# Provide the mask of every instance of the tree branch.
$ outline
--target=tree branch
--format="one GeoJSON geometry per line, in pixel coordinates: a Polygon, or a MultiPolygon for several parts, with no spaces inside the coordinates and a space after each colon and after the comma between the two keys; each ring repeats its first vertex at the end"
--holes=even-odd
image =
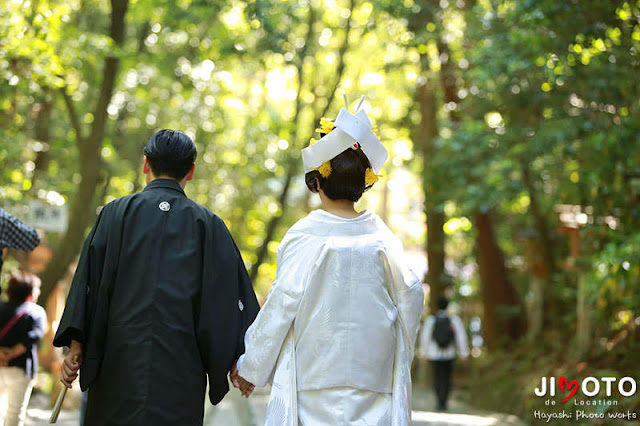
{"type": "Polygon", "coordinates": [[[72,127],[76,133],[76,138],[79,140],[84,140],[84,136],[82,131],[82,127],[76,110],[71,97],[67,93],[67,87],[65,86],[60,89],[65,103],[66,108],[68,112],[72,127]]]}
{"type": "MultiPolygon", "coordinates": [[[[42,276],[41,302],[46,303],[48,297],[60,278],[64,275],[71,261],[77,254],[82,242],[86,228],[95,217],[96,195],[101,178],[100,174],[101,162],[101,151],[105,128],[108,115],[106,110],[112,96],[120,60],[116,57],[111,56],[104,59],[103,77],[90,134],[88,138],[84,138],[80,132],[80,122],[76,113],[71,99],[63,89],[63,96],[72,121],[72,125],[76,131],[76,143],[79,153],[79,171],[82,178],[70,203],[70,209],[69,226],[54,252],[54,257],[49,263],[42,276]]],[[[112,8],[110,34],[117,46],[124,44],[125,16],[129,0],[111,0],[112,8]]]]}
{"type": "MultiPolygon", "coordinates": [[[[251,267],[249,273],[251,281],[254,282],[257,277],[259,268],[264,261],[268,254],[268,244],[273,239],[286,205],[286,201],[293,175],[295,174],[296,162],[293,156],[289,156],[286,165],[287,171],[283,188],[278,199],[278,204],[280,207],[280,212],[273,215],[269,221],[263,242],[257,252],[256,261],[251,267]]],[[[298,90],[295,103],[296,107],[294,117],[292,121],[295,127],[295,132],[294,143],[292,143],[292,149],[297,148],[295,142],[299,139],[298,122],[302,105],[302,89],[304,81],[303,68],[307,50],[311,42],[313,35],[313,24],[315,20],[315,11],[310,4],[308,17],[307,21],[308,29],[305,40],[305,44],[299,53],[297,62],[298,80],[298,90]]]]}
{"type": "MultiPolygon", "coordinates": [[[[108,116],[107,109],[112,97],[119,64],[119,58],[115,56],[109,56],[105,58],[104,72],[103,73],[104,77],[101,84],[100,93],[94,113],[94,121],[89,139],[90,143],[94,145],[101,144],[104,137],[106,122],[108,116]]],[[[112,8],[110,32],[109,36],[113,39],[116,46],[121,47],[124,42],[125,16],[128,5],[128,0],[111,0],[112,8]]]]}
{"type": "MultiPolygon", "coordinates": [[[[267,228],[263,242],[258,252],[256,261],[252,266],[250,272],[250,277],[253,282],[257,277],[259,268],[266,258],[268,254],[268,245],[273,239],[287,206],[287,200],[290,187],[294,177],[298,172],[300,165],[298,157],[291,155],[286,163],[287,170],[282,190],[278,199],[278,203],[280,207],[280,213],[273,216],[269,222],[267,228]]],[[[341,80],[345,67],[345,62],[344,57],[348,48],[349,33],[351,28],[351,13],[347,23],[345,37],[343,45],[339,48],[339,61],[336,73],[336,79],[334,85],[334,90],[329,93],[330,98],[323,110],[321,117],[325,115],[329,109],[335,92],[341,80]]],[[[296,102],[296,112],[293,122],[297,124],[301,108],[301,96],[303,79],[302,68],[305,56],[301,54],[299,65],[299,78],[298,76],[299,87],[296,102]]],[[[312,32],[313,22],[315,18],[313,9],[311,8],[309,16],[307,41],[300,53],[305,53],[312,36],[312,32]]],[[[299,130],[300,126],[296,126],[295,141],[301,140],[299,130]]],[[[351,0],[349,6],[352,13],[356,2],[355,1],[351,0]]],[[[315,118],[313,123],[311,123],[311,132],[315,127],[316,123],[320,118],[315,118]]],[[[293,150],[300,144],[292,144],[293,150]]]]}

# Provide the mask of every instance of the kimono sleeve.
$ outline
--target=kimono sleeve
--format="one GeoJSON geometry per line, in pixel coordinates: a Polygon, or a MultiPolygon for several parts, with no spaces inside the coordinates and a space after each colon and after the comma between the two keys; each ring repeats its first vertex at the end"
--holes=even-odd
{"type": "Polygon", "coordinates": [[[209,397],[212,404],[217,404],[228,391],[227,375],[236,359],[245,351],[243,341],[245,332],[258,313],[259,306],[240,253],[224,222],[216,216],[206,231],[207,235],[203,252],[203,275],[196,315],[196,335],[201,358],[209,379],[209,397]]]}
{"type": "Polygon", "coordinates": [[[293,323],[304,292],[305,282],[309,267],[313,262],[305,255],[304,246],[306,237],[302,236],[293,237],[289,236],[284,238],[277,252],[277,267],[276,278],[265,303],[256,319],[247,332],[245,339],[246,353],[239,359],[238,366],[240,376],[257,386],[265,386],[271,379],[284,341],[293,323]]]}
{"type": "Polygon", "coordinates": [[[70,346],[72,339],[83,343],[88,332],[87,323],[87,304],[90,285],[99,285],[99,279],[96,275],[104,261],[104,254],[108,232],[108,220],[105,220],[105,207],[101,212],[92,230],[86,238],[67,298],[64,311],[52,344],[57,347],[70,346]]]}
{"type": "Polygon", "coordinates": [[[413,359],[415,348],[415,344],[421,316],[424,306],[424,291],[420,280],[413,271],[409,268],[405,259],[404,251],[400,240],[394,237],[388,249],[388,258],[390,270],[390,279],[396,293],[399,314],[402,319],[409,341],[407,342],[410,346],[410,359],[413,359]]]}
{"type": "Polygon", "coordinates": [[[237,359],[245,352],[245,347],[244,340],[246,332],[257,316],[260,309],[252,284],[239,250],[234,244],[238,260],[238,273],[239,281],[238,285],[239,293],[239,307],[242,307],[240,318],[240,326],[236,336],[236,352],[234,358],[237,359]]]}

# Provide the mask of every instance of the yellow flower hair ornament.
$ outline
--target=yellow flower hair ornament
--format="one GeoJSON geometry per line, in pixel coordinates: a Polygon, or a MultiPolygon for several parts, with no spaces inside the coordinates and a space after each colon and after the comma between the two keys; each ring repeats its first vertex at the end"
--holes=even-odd
{"type": "Polygon", "coordinates": [[[320,127],[316,129],[316,131],[322,133],[327,134],[332,130],[335,128],[334,123],[332,120],[325,118],[327,117],[322,117],[320,121],[320,127]]]}
{"type": "Polygon", "coordinates": [[[381,176],[382,178],[382,175],[377,175],[371,168],[367,168],[365,172],[365,185],[367,186],[371,186],[378,181],[381,176]]]}
{"type": "Polygon", "coordinates": [[[332,171],[331,165],[330,161],[324,161],[321,166],[317,168],[313,168],[313,170],[317,170],[323,178],[328,178],[330,175],[332,171]]]}

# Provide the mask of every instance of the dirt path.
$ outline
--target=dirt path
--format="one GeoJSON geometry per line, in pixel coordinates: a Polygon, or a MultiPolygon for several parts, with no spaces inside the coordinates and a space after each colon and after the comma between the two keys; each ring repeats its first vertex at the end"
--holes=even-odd
{"type": "MultiPolygon", "coordinates": [[[[450,411],[443,413],[433,411],[433,393],[423,388],[415,388],[413,394],[412,426],[525,426],[516,416],[505,414],[488,412],[476,409],[455,400],[450,400],[450,411]]],[[[249,400],[240,397],[238,393],[233,391],[216,407],[207,407],[204,425],[209,426],[223,425],[250,426],[263,425],[269,394],[269,389],[258,389],[249,400]]]]}
{"type": "MultiPolygon", "coordinates": [[[[421,387],[416,387],[413,394],[412,426],[524,426],[524,423],[514,416],[505,414],[487,412],[473,408],[454,399],[450,400],[450,408],[448,412],[441,413],[433,411],[434,401],[432,392],[421,387]]],[[[217,407],[206,404],[204,426],[251,426],[263,424],[269,396],[269,388],[256,390],[250,399],[242,398],[234,388],[217,407]]],[[[49,400],[46,395],[35,395],[30,404],[26,426],[44,426],[48,424],[50,409],[46,407],[49,400]]],[[[77,426],[79,414],[74,410],[64,410],[61,414],[57,425],[62,426],[77,426]]]]}
{"type": "Polygon", "coordinates": [[[435,399],[433,392],[422,387],[414,387],[413,393],[412,412],[412,426],[508,426],[524,426],[526,424],[513,415],[483,411],[470,406],[459,401],[454,398],[449,401],[449,408],[447,412],[438,412],[434,411],[435,399]]]}

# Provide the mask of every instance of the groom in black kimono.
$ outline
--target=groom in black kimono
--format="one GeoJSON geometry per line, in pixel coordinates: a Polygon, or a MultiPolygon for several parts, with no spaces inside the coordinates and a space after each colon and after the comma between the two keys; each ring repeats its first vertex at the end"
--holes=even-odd
{"type": "Polygon", "coordinates": [[[212,404],[217,404],[228,391],[227,374],[244,350],[243,336],[258,312],[259,307],[240,253],[223,221],[210,211],[187,198],[182,188],[194,177],[196,149],[189,136],[177,131],[161,130],[150,139],[144,150],[144,170],[148,184],[143,192],[117,199],[103,208],[92,231],[86,239],[60,324],[54,340],[54,346],[69,346],[70,350],[63,363],[61,381],[69,388],[80,370],[80,385],[83,390],[89,389],[85,425],[118,425],[179,426],[201,425],[203,420],[205,388],[209,377],[209,397],[212,404]]]}

